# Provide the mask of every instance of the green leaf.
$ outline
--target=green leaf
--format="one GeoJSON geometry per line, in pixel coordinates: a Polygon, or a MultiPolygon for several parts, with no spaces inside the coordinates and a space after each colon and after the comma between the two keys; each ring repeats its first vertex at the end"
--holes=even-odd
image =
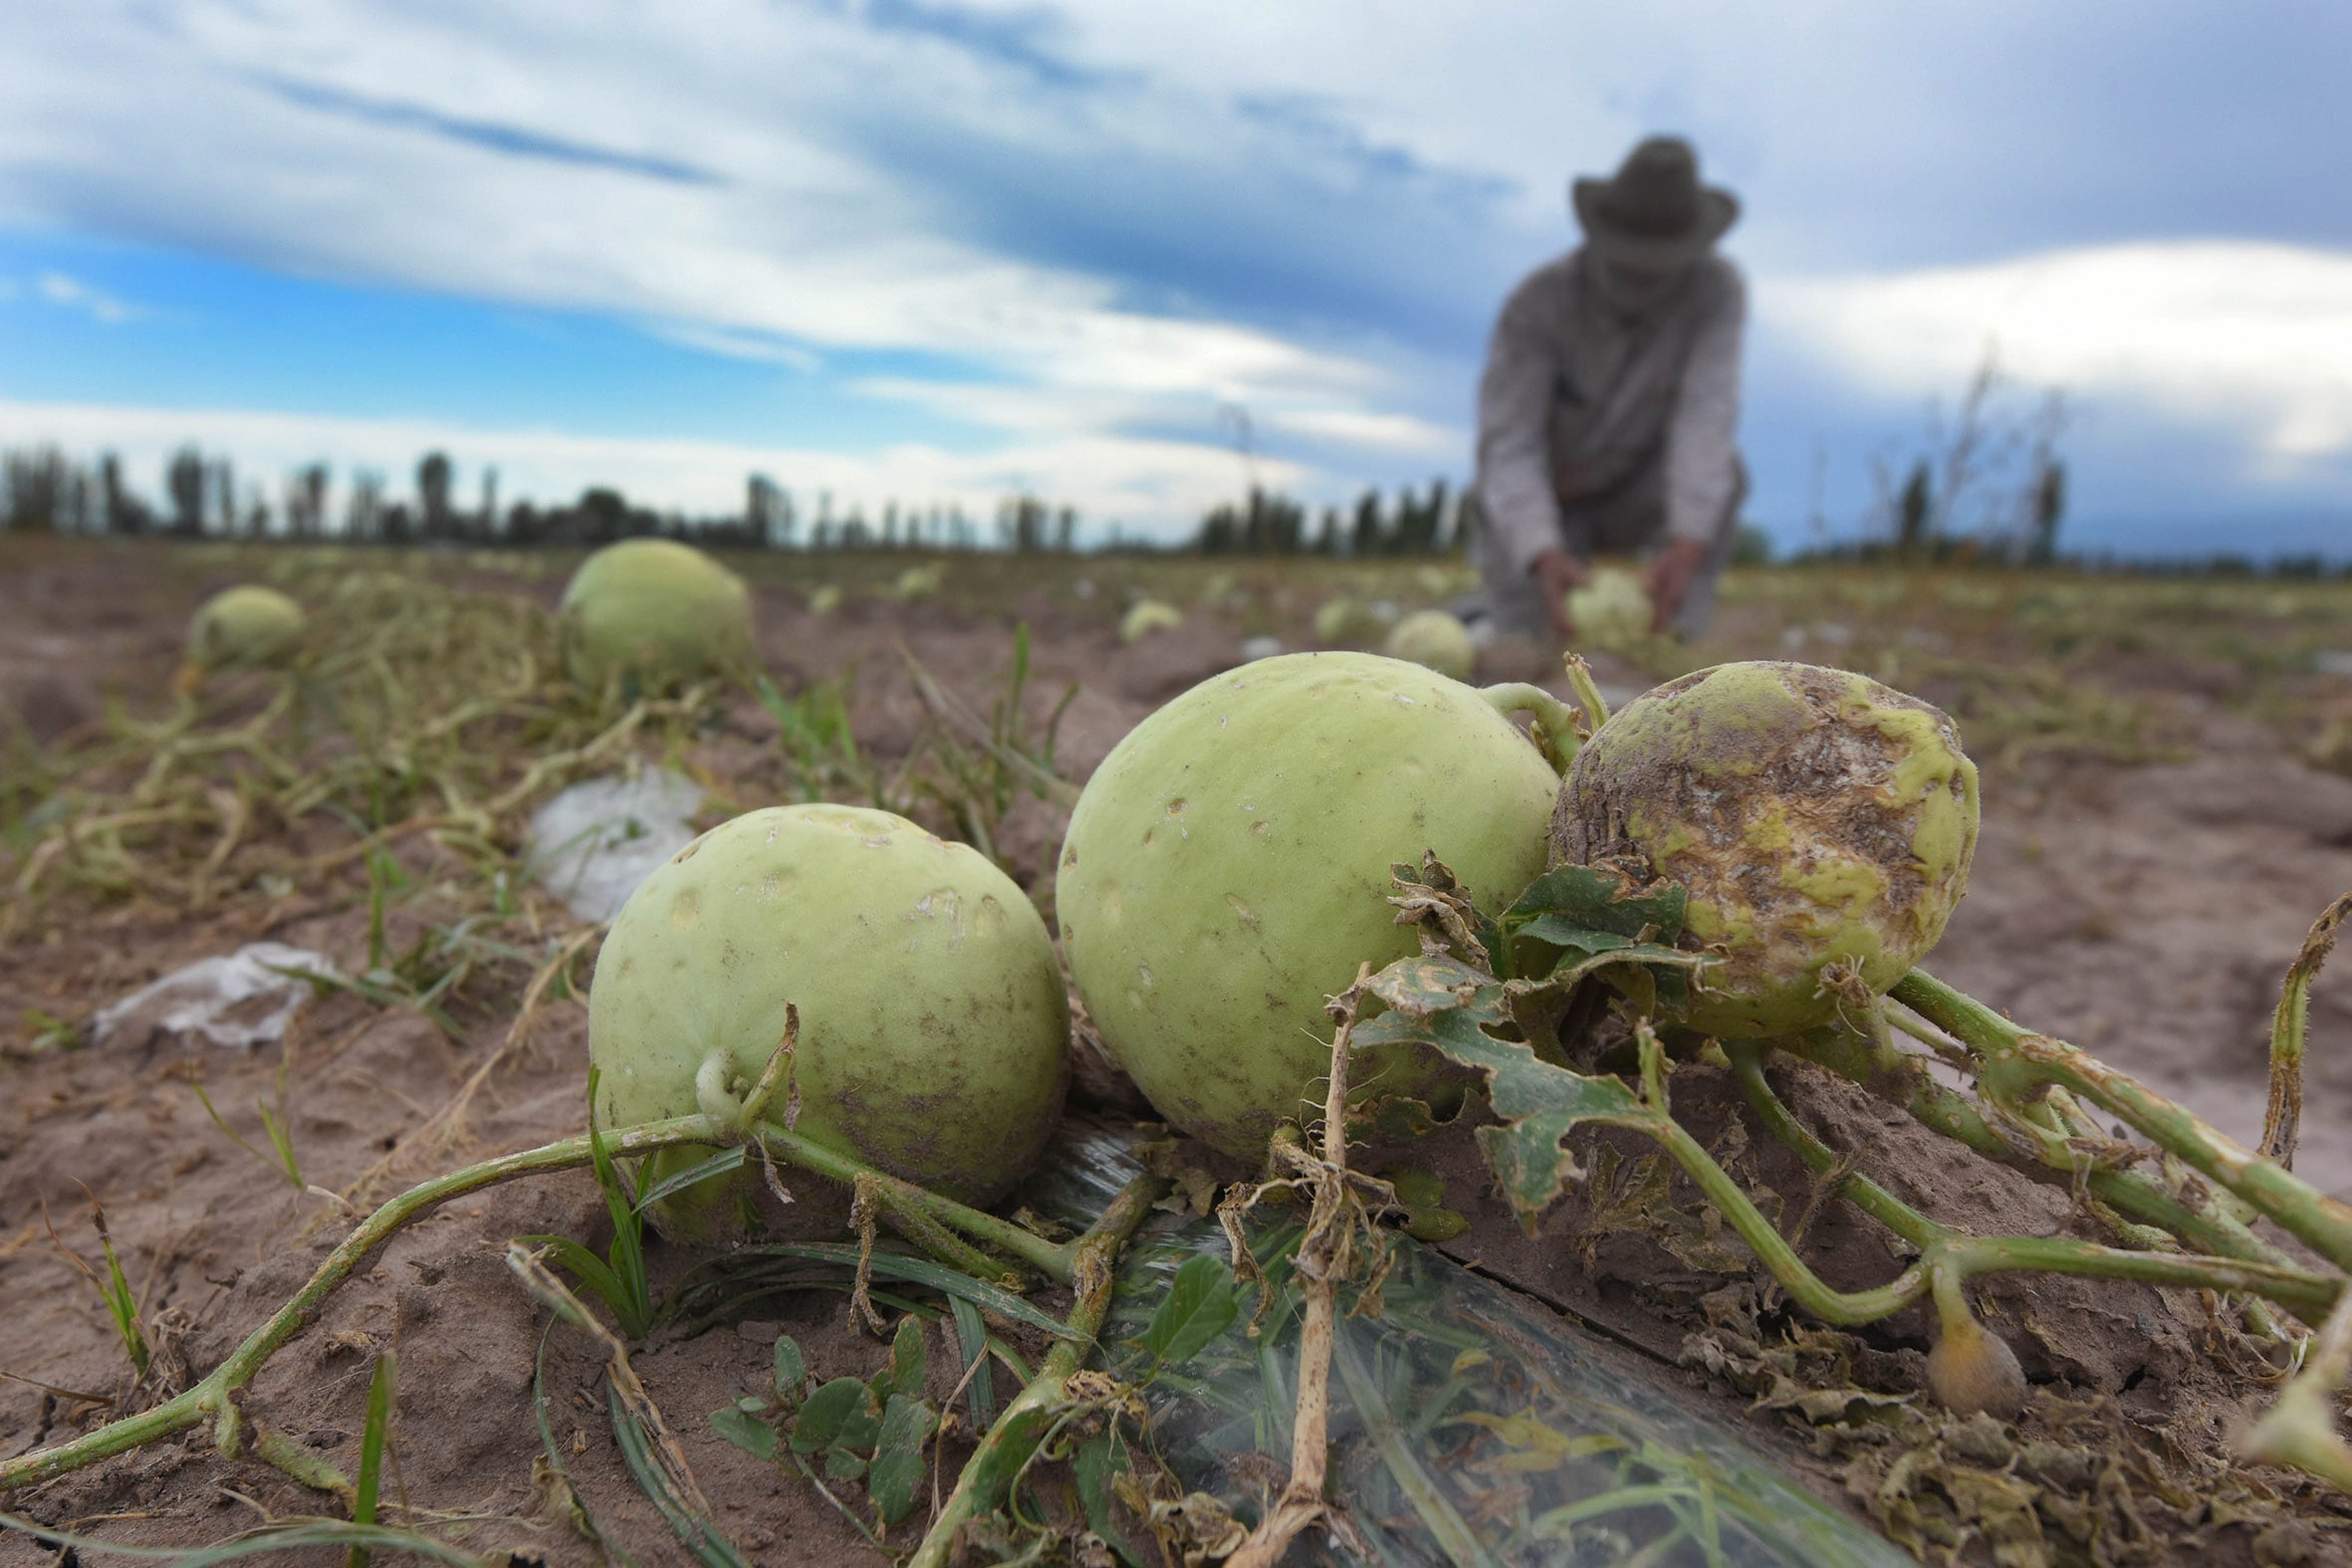
{"type": "Polygon", "coordinates": [[[823,1384],[807,1400],[794,1427],[791,1445],[794,1452],[806,1455],[838,1446],[869,1449],[878,1430],[879,1411],[868,1384],[855,1378],[839,1377],[823,1384]]]}
{"type": "Polygon", "coordinates": [[[928,1357],[920,1321],[911,1315],[902,1319],[893,1337],[890,1366],[874,1378],[871,1385],[877,1400],[886,1400],[902,1392],[920,1397],[927,1379],[928,1357]]]}
{"type": "Polygon", "coordinates": [[[916,1485],[923,1472],[922,1448],[933,1427],[931,1411],[918,1400],[893,1393],[884,1412],[867,1484],[884,1524],[896,1524],[911,1511],[916,1485]]]}
{"type": "MultiPolygon", "coordinates": [[[[1365,987],[1394,1012],[1423,1016],[1458,1008],[1487,992],[1500,999],[1500,989],[1495,979],[1451,957],[1426,956],[1398,960],[1370,977],[1365,987]]],[[[1361,1041],[1360,1028],[1355,1037],[1361,1041]]]]}
{"type": "Polygon", "coordinates": [[[849,1411],[868,1402],[872,1393],[862,1381],[849,1378],[835,1378],[822,1385],[804,1402],[793,1430],[791,1448],[795,1453],[812,1454],[831,1447],[837,1439],[849,1411]]]}
{"type": "Polygon", "coordinates": [[[1455,1064],[1484,1073],[1492,1106],[1503,1125],[1478,1128],[1477,1136],[1509,1201],[1528,1226],[1580,1173],[1562,1145],[1571,1128],[1587,1119],[1632,1126],[1654,1123],[1659,1117],[1616,1077],[1582,1075],[1540,1060],[1527,1043],[1498,1038],[1489,1028],[1508,1024],[1505,984],[1452,987],[1453,1007],[1429,1007],[1448,987],[1429,983],[1426,973],[1443,960],[1402,960],[1373,979],[1375,992],[1385,997],[1392,991],[1413,1003],[1413,1009],[1398,1007],[1356,1026],[1353,1039],[1360,1046],[1395,1043],[1429,1045],[1455,1064]]]}
{"type": "Polygon", "coordinates": [[[1114,1434],[1107,1430],[1082,1443],[1073,1456],[1072,1468],[1088,1528],[1133,1568],[1141,1568],[1142,1560],[1115,1526],[1110,1497],[1110,1478],[1131,1468],[1124,1446],[1114,1441],[1114,1434]]]}
{"type": "Polygon", "coordinates": [[[1647,931],[1668,944],[1682,935],[1687,894],[1680,884],[1663,880],[1638,888],[1628,875],[1609,867],[1571,865],[1554,868],[1532,882],[1502,916],[1502,924],[1516,932],[1543,915],[1557,917],[1561,927],[1637,939],[1647,931]]]}
{"type": "Polygon", "coordinates": [[[1142,1335],[1132,1341],[1159,1361],[1182,1364],[1228,1329],[1238,1315],[1238,1297],[1228,1267],[1213,1253],[1200,1253],[1189,1258],[1180,1268],[1142,1335]]]}
{"type": "Polygon", "coordinates": [[[806,1362],[802,1350],[789,1334],[779,1334],[774,1346],[775,1388],[779,1399],[797,1402],[802,1393],[807,1376],[806,1362]]]}
{"type": "Polygon", "coordinates": [[[711,1425],[723,1439],[759,1458],[774,1459],[778,1452],[779,1440],[775,1429],[755,1416],[735,1407],[727,1407],[711,1414],[711,1425]]]}
{"type": "Polygon", "coordinates": [[[826,1474],[837,1479],[857,1479],[864,1476],[868,1467],[866,1458],[847,1446],[837,1445],[826,1451],[824,1457],[826,1474]]]}

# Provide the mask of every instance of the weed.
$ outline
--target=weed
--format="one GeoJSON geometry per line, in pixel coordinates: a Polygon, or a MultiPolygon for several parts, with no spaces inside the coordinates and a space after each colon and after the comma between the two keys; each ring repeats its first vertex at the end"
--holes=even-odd
{"type": "MultiPolygon", "coordinates": [[[[394,1354],[388,1350],[377,1356],[370,1379],[362,1437],[360,1466],[355,1478],[353,1505],[353,1523],[363,1527],[375,1524],[380,1478],[390,1419],[396,1364],[394,1354]]],[[[353,1543],[347,1558],[347,1568],[368,1568],[370,1553],[364,1544],[353,1543]]]]}
{"type": "Polygon", "coordinates": [[[293,1145],[292,1135],[284,1107],[292,1053],[290,1048],[282,1054],[275,1080],[275,1104],[256,1096],[254,1103],[274,1155],[266,1155],[232,1129],[212,1102],[193,1063],[186,1074],[191,1088],[216,1126],[235,1146],[283,1173],[298,1193],[308,1190],[293,1145]]]}
{"type": "Polygon", "coordinates": [[[652,1325],[654,1314],[643,1250],[641,1205],[629,1194],[595,1118],[597,1071],[591,1067],[588,1083],[588,1141],[594,1173],[615,1232],[604,1258],[599,1258],[577,1240],[559,1235],[537,1234],[520,1238],[521,1243],[544,1248],[555,1261],[567,1268],[604,1302],[627,1339],[641,1339],[652,1325]]]}
{"type": "Polygon", "coordinates": [[[126,1278],[110,1233],[102,1203],[85,1185],[90,1202],[94,1226],[101,1241],[106,1270],[103,1275],[63,1241],[49,1217],[45,1198],[43,1202],[44,1224],[57,1250],[98,1289],[138,1380],[145,1380],[151,1367],[150,1348],[141,1324],[141,1316],[136,1297],[126,1278]]]}

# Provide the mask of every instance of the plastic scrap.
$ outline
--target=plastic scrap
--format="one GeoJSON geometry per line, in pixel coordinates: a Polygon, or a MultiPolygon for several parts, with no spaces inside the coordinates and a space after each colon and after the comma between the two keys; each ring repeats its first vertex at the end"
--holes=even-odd
{"type": "Polygon", "coordinates": [[[683,776],[651,767],[631,777],[605,777],[573,785],[549,800],[531,818],[527,857],[533,876],[582,920],[596,923],[610,921],[641,881],[697,836],[689,820],[703,801],[703,791],[683,776]]]}
{"type": "MultiPolygon", "coordinates": [[[[1295,1560],[1353,1565],[1537,1564],[1800,1565],[1804,1568],[1895,1568],[1910,1557],[1796,1484],[1745,1434],[1704,1414],[1669,1374],[1650,1380],[1571,1320],[1400,1234],[1379,1316],[1340,1317],[1330,1391],[1331,1484],[1369,1553],[1359,1556],[1318,1530],[1296,1544],[1295,1560]]],[[[1197,1354],[1151,1383],[1151,1444],[1185,1487],[1210,1493],[1238,1519],[1254,1519],[1265,1501],[1269,1456],[1288,1461],[1299,1313],[1286,1257],[1296,1229],[1258,1228],[1251,1242],[1277,1293],[1256,1339],[1244,1332],[1252,1308],[1197,1354]]],[[[1187,1258],[1227,1250],[1217,1224],[1198,1220],[1142,1236],[1123,1264],[1106,1346],[1139,1336],[1187,1258]]],[[[1031,1198],[1040,1211],[1073,1224],[1098,1211],[1138,1167],[1117,1134],[1097,1132],[1060,1144],[1031,1198]]]]}
{"type": "Polygon", "coordinates": [[[225,1048],[249,1049],[278,1041],[313,988],[309,977],[337,979],[336,967],[318,953],[273,941],[247,945],[233,954],[205,959],[165,976],[97,1012],[90,1024],[91,1043],[101,1048],[133,1038],[143,1043],[158,1034],[203,1039],[225,1048]]]}

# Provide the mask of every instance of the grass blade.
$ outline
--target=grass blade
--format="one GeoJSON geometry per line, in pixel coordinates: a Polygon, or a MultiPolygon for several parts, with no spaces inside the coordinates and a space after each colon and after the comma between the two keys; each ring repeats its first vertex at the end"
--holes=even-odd
{"type": "Polygon", "coordinates": [[[330,1519],[310,1519],[274,1526],[204,1548],[130,1546],[64,1531],[18,1515],[0,1513],[0,1528],[22,1531],[49,1547],[65,1547],[74,1552],[171,1562],[175,1568],[200,1568],[271,1553],[339,1547],[368,1548],[405,1553],[454,1568],[492,1568],[490,1561],[410,1530],[330,1519]]]}
{"type": "Polygon", "coordinates": [[[542,1440],[544,1459],[553,1484],[562,1488],[561,1495],[555,1499],[561,1510],[568,1514],[576,1528],[603,1555],[605,1561],[621,1568],[639,1568],[634,1558],[623,1549],[605,1539],[586,1503],[574,1488],[548,1414],[545,1378],[546,1348],[557,1319],[551,1316],[543,1331],[536,1355],[532,1394],[535,1417],[542,1440]]]}
{"type": "Polygon", "coordinates": [[[950,1296],[950,1303],[962,1356],[963,1375],[969,1378],[967,1391],[975,1424],[983,1433],[994,1425],[995,1404],[986,1325],[977,1306],[961,1296],[950,1296]]]}
{"type": "Polygon", "coordinates": [[[608,1382],[608,1412],[615,1439],[629,1471],[694,1559],[706,1568],[752,1568],[718,1525],[680,1492],[654,1455],[646,1430],[626,1405],[617,1386],[608,1382]]]}
{"type": "MultiPolygon", "coordinates": [[[[1066,1326],[1016,1294],[925,1258],[877,1249],[871,1255],[871,1271],[876,1275],[922,1285],[1059,1338],[1075,1338],[1066,1326]]],[[[733,1256],[777,1256],[839,1264],[854,1268],[860,1259],[857,1246],[840,1243],[776,1243],[740,1248],[733,1256]]]]}
{"type": "MultiPolygon", "coordinates": [[[[377,1356],[369,1387],[359,1469],[355,1479],[352,1522],[362,1527],[375,1524],[381,1466],[390,1412],[395,1366],[395,1354],[388,1350],[377,1356]]],[[[347,1568],[367,1568],[371,1556],[364,1544],[353,1543],[347,1560],[347,1568]]]]}
{"type": "Polygon", "coordinates": [[[677,1172],[638,1194],[635,1207],[640,1214],[687,1188],[740,1169],[745,1165],[749,1154],[748,1145],[735,1145],[715,1153],[711,1158],[677,1172]]]}

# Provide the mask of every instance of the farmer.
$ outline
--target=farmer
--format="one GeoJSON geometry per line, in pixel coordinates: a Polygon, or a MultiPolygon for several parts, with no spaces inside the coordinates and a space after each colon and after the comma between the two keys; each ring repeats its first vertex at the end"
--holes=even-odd
{"type": "Polygon", "coordinates": [[[1734,548],[1746,478],[1735,444],[1746,287],[1738,271],[1713,248],[1739,215],[1734,195],[1701,185],[1694,150],[1681,138],[1660,135],[1638,143],[1610,179],[1577,178],[1571,192],[1584,244],[1533,272],[1512,293],[1494,330],[1479,392],[1476,495],[1483,521],[1475,547],[1491,633],[1573,638],[1564,595],[1587,580],[1594,556],[1641,555],[1655,629],[1695,636],[1710,617],[1716,580],[1734,548]]]}

